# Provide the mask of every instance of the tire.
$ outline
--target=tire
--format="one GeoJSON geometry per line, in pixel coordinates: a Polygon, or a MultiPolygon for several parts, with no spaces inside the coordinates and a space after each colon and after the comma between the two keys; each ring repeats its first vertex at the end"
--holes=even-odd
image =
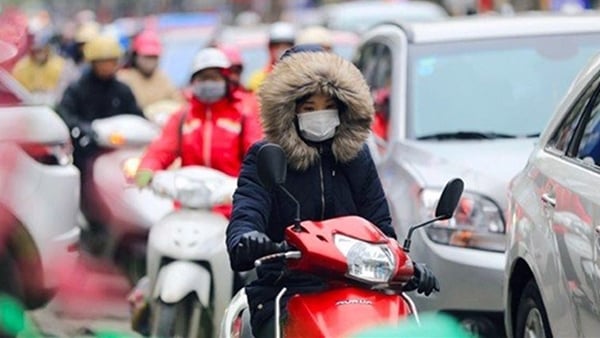
{"type": "Polygon", "coordinates": [[[530,280],[526,285],[523,291],[519,301],[516,319],[515,334],[515,338],[551,338],[552,334],[550,328],[547,314],[543,304],[539,290],[534,281],[530,280]]]}
{"type": "Polygon", "coordinates": [[[205,338],[211,337],[212,331],[212,325],[210,316],[208,316],[208,311],[201,306],[195,296],[189,296],[177,303],[171,304],[164,303],[160,300],[155,300],[152,306],[151,323],[151,336],[161,338],[167,337],[192,338],[200,337],[205,338]]]}
{"type": "MultiPolygon", "coordinates": [[[[20,303],[23,302],[24,296],[19,270],[14,259],[5,251],[0,256],[0,296],[5,297],[9,297],[10,299],[20,303]]],[[[0,325],[0,338],[16,337],[17,334],[24,325],[24,318],[15,317],[12,324],[16,326],[9,328],[0,325]]]]}

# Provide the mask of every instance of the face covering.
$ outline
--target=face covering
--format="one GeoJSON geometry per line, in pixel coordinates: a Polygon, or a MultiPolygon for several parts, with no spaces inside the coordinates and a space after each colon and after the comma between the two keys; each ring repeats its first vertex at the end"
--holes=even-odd
{"type": "Polygon", "coordinates": [[[321,110],[305,113],[297,114],[299,127],[301,134],[307,140],[315,142],[320,142],[331,138],[334,136],[336,128],[340,123],[338,109],[331,109],[327,110],[321,110]]]}
{"type": "Polygon", "coordinates": [[[193,92],[196,98],[201,101],[207,103],[213,103],[225,96],[226,90],[226,83],[223,81],[204,81],[193,84],[193,92]]]}

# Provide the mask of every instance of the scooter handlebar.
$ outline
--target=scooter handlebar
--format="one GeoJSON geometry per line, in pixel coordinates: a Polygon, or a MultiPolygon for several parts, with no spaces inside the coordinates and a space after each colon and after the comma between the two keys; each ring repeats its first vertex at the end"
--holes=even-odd
{"type": "Polygon", "coordinates": [[[292,251],[292,247],[288,245],[286,241],[283,241],[275,244],[277,248],[276,253],[270,254],[262,257],[255,260],[254,265],[256,268],[267,262],[272,261],[278,259],[297,259],[301,258],[301,251],[292,251]]]}

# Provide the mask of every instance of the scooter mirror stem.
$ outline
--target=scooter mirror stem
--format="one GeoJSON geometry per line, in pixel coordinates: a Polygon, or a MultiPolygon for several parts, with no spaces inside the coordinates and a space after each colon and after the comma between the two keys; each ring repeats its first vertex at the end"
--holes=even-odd
{"type": "Polygon", "coordinates": [[[294,220],[294,226],[293,230],[297,232],[301,232],[302,228],[300,224],[301,220],[300,219],[300,214],[301,210],[300,207],[300,203],[295,198],[283,185],[279,185],[279,187],[282,191],[286,193],[289,198],[293,200],[296,205],[296,216],[294,220]]]}
{"type": "Polygon", "coordinates": [[[445,216],[438,216],[438,217],[420,224],[413,226],[409,229],[408,234],[405,240],[403,246],[403,250],[407,253],[411,252],[410,251],[412,233],[417,229],[428,225],[437,221],[447,219],[447,217],[445,216]]]}

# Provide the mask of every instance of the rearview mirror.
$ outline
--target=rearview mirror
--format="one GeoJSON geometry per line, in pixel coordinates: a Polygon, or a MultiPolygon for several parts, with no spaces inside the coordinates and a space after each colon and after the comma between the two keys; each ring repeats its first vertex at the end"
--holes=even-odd
{"type": "Polygon", "coordinates": [[[279,145],[269,143],[262,146],[259,150],[257,156],[257,167],[258,175],[262,185],[268,190],[270,190],[274,187],[282,185],[286,181],[287,171],[287,161],[286,156],[283,150],[279,145]]]}
{"type": "Polygon", "coordinates": [[[464,188],[464,184],[462,180],[458,178],[456,178],[447,183],[444,189],[438,202],[437,209],[436,207],[435,215],[438,220],[445,220],[450,219],[453,215],[457,206],[461,196],[464,188]]]}

